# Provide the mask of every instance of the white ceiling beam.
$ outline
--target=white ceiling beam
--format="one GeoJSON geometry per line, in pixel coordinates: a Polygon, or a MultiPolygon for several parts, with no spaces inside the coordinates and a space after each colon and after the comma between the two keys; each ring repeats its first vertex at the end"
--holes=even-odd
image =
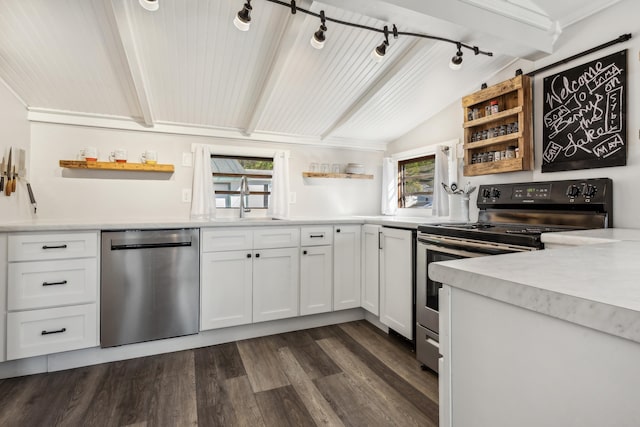
{"type": "Polygon", "coordinates": [[[388,69],[370,85],[367,91],[362,94],[355,102],[351,104],[339,118],[322,133],[321,138],[323,139],[327,138],[340,127],[346,123],[362,109],[379,92],[397,75],[418,55],[424,54],[423,50],[432,48],[433,43],[422,39],[414,39],[413,41],[388,69]]]}
{"type": "Polygon", "coordinates": [[[109,21],[113,29],[115,34],[119,36],[119,50],[129,72],[130,83],[134,89],[138,107],[145,125],[148,126],[154,126],[154,120],[152,110],[149,99],[146,81],[138,52],[128,8],[133,2],[126,0],[111,0],[111,8],[107,7],[109,21]]]}
{"type": "MultiPolygon", "coordinates": [[[[259,122],[278,84],[280,77],[291,60],[290,56],[294,46],[300,36],[306,21],[310,16],[305,14],[305,18],[301,19],[299,13],[295,15],[289,14],[286,22],[282,29],[278,35],[277,49],[269,65],[268,71],[265,75],[263,82],[259,87],[261,88],[255,99],[254,106],[243,132],[248,136],[254,133],[259,122]]],[[[298,3],[298,7],[310,9],[313,3],[304,0],[298,3]]]]}

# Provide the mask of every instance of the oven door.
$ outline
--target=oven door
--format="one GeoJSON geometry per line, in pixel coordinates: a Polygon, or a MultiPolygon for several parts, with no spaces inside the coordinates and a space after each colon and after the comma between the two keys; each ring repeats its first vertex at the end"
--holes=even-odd
{"type": "Polygon", "coordinates": [[[434,244],[417,241],[416,287],[416,322],[436,334],[439,332],[438,312],[439,308],[439,290],[442,286],[442,284],[433,280],[428,277],[428,267],[430,263],[435,262],[485,256],[489,254],[436,245],[434,244]]]}

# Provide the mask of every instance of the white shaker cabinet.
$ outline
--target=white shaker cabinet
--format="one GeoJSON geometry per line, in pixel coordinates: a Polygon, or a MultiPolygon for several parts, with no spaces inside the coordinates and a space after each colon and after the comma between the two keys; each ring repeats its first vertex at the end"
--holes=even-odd
{"type": "Polygon", "coordinates": [[[375,315],[379,315],[379,249],[381,225],[365,224],[362,228],[362,274],[361,307],[375,315]]]}
{"type": "Polygon", "coordinates": [[[339,310],[360,307],[361,303],[361,225],[339,225],[334,227],[334,279],[333,310],[339,310]]]}
{"type": "Polygon", "coordinates": [[[300,282],[300,315],[307,315],[328,312],[332,311],[333,281],[333,253],[332,246],[333,230],[331,226],[303,227],[301,231],[300,282]]]}
{"type": "Polygon", "coordinates": [[[279,249],[267,249],[254,251],[253,268],[253,321],[257,322],[280,319],[298,316],[299,260],[298,248],[283,248],[279,249]]]}
{"type": "Polygon", "coordinates": [[[98,231],[85,232],[63,232],[13,233],[8,235],[6,258],[8,262],[6,270],[7,284],[6,316],[7,328],[6,353],[9,360],[98,346],[97,290],[98,286],[98,231]]]}
{"type": "Polygon", "coordinates": [[[247,250],[203,253],[201,259],[201,304],[200,329],[204,330],[252,323],[253,260],[252,249],[247,250]]]}
{"type": "Polygon", "coordinates": [[[413,339],[413,250],[414,244],[412,230],[407,230],[382,227],[380,246],[380,321],[387,326],[409,339],[413,339]]]}
{"type": "Polygon", "coordinates": [[[300,233],[298,228],[285,227],[261,228],[253,230],[239,227],[234,228],[202,230],[203,249],[201,264],[201,317],[200,329],[205,330],[298,316],[299,256],[300,233]]]}

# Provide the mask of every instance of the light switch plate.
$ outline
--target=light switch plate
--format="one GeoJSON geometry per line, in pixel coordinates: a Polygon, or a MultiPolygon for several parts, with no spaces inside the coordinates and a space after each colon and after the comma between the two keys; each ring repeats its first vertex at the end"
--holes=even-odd
{"type": "Polygon", "coordinates": [[[187,203],[191,202],[192,195],[191,190],[192,189],[182,189],[182,202],[187,203]]]}
{"type": "Polygon", "coordinates": [[[297,196],[295,192],[289,192],[289,203],[291,204],[295,204],[296,202],[297,196]]]}
{"type": "Polygon", "coordinates": [[[182,166],[187,167],[192,167],[193,165],[193,156],[191,152],[183,152],[182,155],[182,166]]]}

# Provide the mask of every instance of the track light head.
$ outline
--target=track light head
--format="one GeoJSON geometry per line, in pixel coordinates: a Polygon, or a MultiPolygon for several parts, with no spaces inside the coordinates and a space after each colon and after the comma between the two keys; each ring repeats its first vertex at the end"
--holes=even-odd
{"type": "Polygon", "coordinates": [[[234,25],[241,31],[248,31],[250,27],[251,19],[250,15],[252,8],[250,2],[252,0],[247,0],[243,7],[243,9],[237,13],[233,21],[234,25]]]}
{"type": "Polygon", "coordinates": [[[463,53],[461,50],[461,45],[459,42],[457,45],[458,49],[456,53],[452,58],[449,64],[449,67],[453,70],[458,70],[462,67],[463,57],[462,59],[463,53]]]}
{"type": "Polygon", "coordinates": [[[149,11],[157,11],[159,8],[159,1],[157,0],[139,0],[139,4],[145,9],[149,11]]]}
{"type": "Polygon", "coordinates": [[[388,45],[389,47],[389,42],[388,38],[389,34],[388,28],[389,27],[385,26],[383,32],[384,32],[385,40],[378,46],[373,50],[371,54],[371,58],[376,62],[381,62],[386,53],[386,49],[388,45]]]}
{"type": "Polygon", "coordinates": [[[373,50],[371,54],[371,58],[376,62],[381,62],[386,53],[386,46],[387,46],[386,42],[383,42],[373,50]]]}
{"type": "Polygon", "coordinates": [[[311,46],[317,49],[322,49],[326,40],[325,35],[327,28],[325,24],[326,20],[325,16],[324,11],[320,11],[321,24],[317,32],[315,32],[310,41],[311,46]]]}

